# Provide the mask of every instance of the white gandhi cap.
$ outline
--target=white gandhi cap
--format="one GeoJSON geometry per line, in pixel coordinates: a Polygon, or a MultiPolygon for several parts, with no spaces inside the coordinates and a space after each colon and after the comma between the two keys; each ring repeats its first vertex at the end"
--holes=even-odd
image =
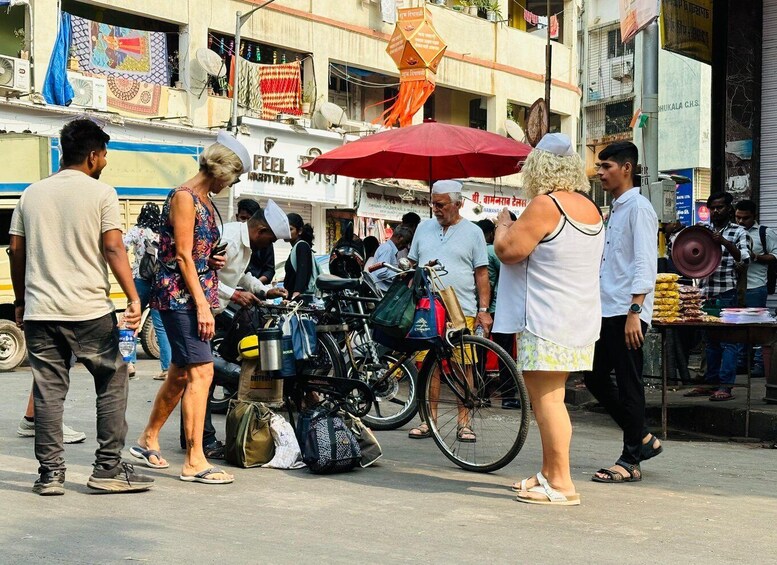
{"type": "Polygon", "coordinates": [[[242,173],[246,173],[252,170],[251,156],[245,146],[232,135],[225,131],[220,131],[217,136],[216,142],[228,148],[240,158],[243,168],[242,173]]]}
{"type": "Polygon", "coordinates": [[[560,156],[571,156],[575,155],[570,138],[564,134],[560,133],[549,133],[544,136],[536,146],[537,150],[545,151],[560,156]]]}
{"type": "Polygon", "coordinates": [[[460,193],[462,190],[462,183],[454,180],[439,180],[434,183],[432,187],[432,194],[439,194],[460,193]]]}
{"type": "Polygon", "coordinates": [[[290,228],[287,216],[273,200],[268,200],[264,210],[265,219],[275,235],[280,240],[289,240],[291,237],[290,232],[290,228]]]}

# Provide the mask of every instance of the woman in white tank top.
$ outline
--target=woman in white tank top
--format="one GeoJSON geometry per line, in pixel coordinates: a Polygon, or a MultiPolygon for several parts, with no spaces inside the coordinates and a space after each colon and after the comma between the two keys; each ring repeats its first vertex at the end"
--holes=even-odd
{"type": "Polygon", "coordinates": [[[547,134],[528,157],[522,172],[525,191],[533,200],[516,222],[512,223],[505,209],[498,218],[495,245],[496,252],[502,262],[493,331],[507,334],[518,333],[517,363],[523,374],[540,432],[543,449],[543,462],[540,474],[513,485],[519,501],[536,504],[575,505],[581,503],[571,479],[569,460],[571,425],[564,401],[566,381],[570,371],[592,370],[595,343],[599,335],[601,316],[599,285],[599,269],[604,243],[603,223],[598,208],[585,194],[590,189],[580,157],[574,152],[569,138],[561,134],[547,134]]]}

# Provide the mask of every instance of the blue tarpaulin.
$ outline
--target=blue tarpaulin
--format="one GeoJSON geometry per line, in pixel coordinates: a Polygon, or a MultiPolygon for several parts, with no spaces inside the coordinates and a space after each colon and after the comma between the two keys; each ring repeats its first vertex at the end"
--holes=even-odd
{"type": "Polygon", "coordinates": [[[67,63],[71,39],[71,17],[69,13],[62,12],[60,25],[44,83],[42,93],[47,103],[63,106],[69,105],[74,97],[74,91],[68,80],[67,73],[67,63]]]}

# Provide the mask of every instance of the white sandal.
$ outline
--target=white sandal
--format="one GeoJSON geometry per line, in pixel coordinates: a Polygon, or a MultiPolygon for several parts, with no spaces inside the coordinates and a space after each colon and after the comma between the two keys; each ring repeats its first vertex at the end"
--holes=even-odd
{"type": "MultiPolygon", "coordinates": [[[[550,505],[569,506],[580,505],[580,494],[564,495],[551,487],[544,475],[541,472],[536,475],[539,485],[531,488],[524,492],[518,494],[516,500],[523,503],[542,505],[550,505]],[[525,495],[529,493],[537,493],[543,495],[548,500],[527,496],[525,495]]],[[[526,478],[521,483],[522,489],[526,484],[526,478]]]]}

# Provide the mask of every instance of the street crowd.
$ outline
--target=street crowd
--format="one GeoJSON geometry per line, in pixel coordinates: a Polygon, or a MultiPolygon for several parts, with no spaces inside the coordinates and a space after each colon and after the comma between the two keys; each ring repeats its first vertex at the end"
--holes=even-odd
{"type": "MultiPolygon", "coordinates": [[[[270,199],[263,208],[250,199],[239,202],[237,220],[223,224],[209,195],[221,193],[252,168],[248,150],[225,131],[200,155],[198,174],[171,191],[161,210],[153,203],[145,204],[134,227],[124,235],[116,190],[98,180],[107,163],[108,135],[92,121],[79,119],[65,125],[61,133],[61,171],[26,188],[12,217],[10,249],[17,323],[24,328],[33,378],[32,394],[18,433],[34,437],[39,474],[32,491],[42,495],[63,495],[66,469],[63,444],[86,439],[63,423],[63,409],[73,358],[82,363],[95,379],[98,447],[89,487],[106,492],[147,491],[155,481],[121,460],[127,432],[126,413],[128,382],[136,371],[119,353],[118,324],[137,330],[143,309],[149,305],[160,348],[160,387],[144,429],[129,452],[151,469],[170,466],[160,451],[159,434],[175,407],[181,405],[181,445],[187,452],[178,477],[183,481],[210,484],[230,484],[235,477],[209,462],[224,455],[206,407],[214,369],[210,342],[215,332],[215,316],[232,304],[245,307],[270,298],[301,299],[312,294],[318,269],[313,252],[313,230],[298,214],[286,214],[270,199]],[[272,285],[275,270],[272,244],[279,239],[293,244],[281,285],[272,285]],[[110,298],[109,270],[127,297],[127,308],[119,321],[110,298]],[[136,258],[130,267],[128,247],[136,258]]],[[[517,219],[505,208],[496,219],[473,223],[462,217],[462,185],[456,180],[437,181],[432,188],[432,218],[423,221],[410,212],[385,243],[374,246],[364,267],[379,263],[397,266],[403,257],[420,266],[435,260],[445,265],[444,283],[453,287],[471,331],[481,330],[513,354],[524,378],[541,436],[543,459],[539,472],[512,485],[518,501],[534,504],[577,505],[581,501],[570,474],[571,423],[564,403],[565,384],[571,372],[583,372],[585,384],[624,433],[615,464],[602,467],[591,476],[599,484],[642,481],[642,463],[662,453],[662,445],[646,426],[642,345],[652,316],[658,257],[656,237],[660,226],[651,204],[640,192],[637,148],[630,142],[613,143],[598,153],[598,176],[612,203],[607,221],[588,195],[590,185],[581,160],[565,134],[547,134],[529,155],[521,170],[529,205],[517,219]]],[[[720,266],[703,284],[707,298],[734,305],[738,275],[747,263],[747,304],[765,304],[766,265],[775,261],[776,238],[758,227],[753,203],[739,202],[734,216],[731,194],[719,193],[710,196],[713,236],[724,250],[720,266]]],[[[736,368],[737,346],[710,343],[707,352],[707,386],[690,391],[717,400],[729,399],[736,368]]],[[[388,289],[392,274],[385,266],[370,273],[379,288],[388,289]]],[[[461,424],[458,441],[477,442],[477,430],[461,424]]],[[[427,421],[409,431],[410,439],[431,437],[427,421]]],[[[504,410],[522,407],[509,390],[501,400],[504,410]]]]}

